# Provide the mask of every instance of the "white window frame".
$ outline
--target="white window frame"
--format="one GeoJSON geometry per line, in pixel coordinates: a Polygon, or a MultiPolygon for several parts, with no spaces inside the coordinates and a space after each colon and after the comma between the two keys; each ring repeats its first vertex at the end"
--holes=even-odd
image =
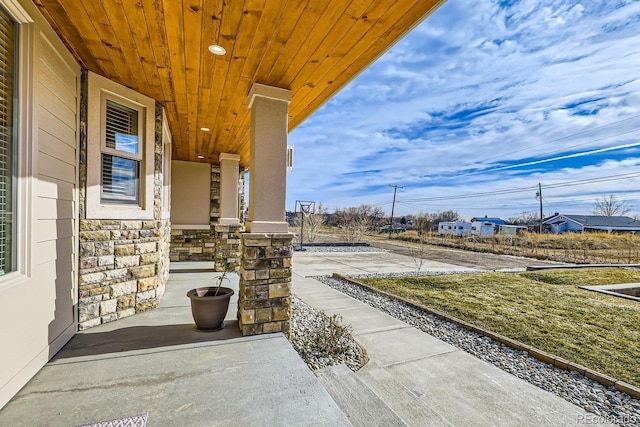
{"type": "Polygon", "coordinates": [[[163,108],[162,155],[162,201],[162,219],[170,219],[171,201],[171,177],[172,145],[172,138],[165,111],[163,108]]]}
{"type": "MultiPolygon", "coordinates": [[[[108,101],[137,112],[138,144],[137,149],[137,153],[131,153],[106,146],[107,132],[106,126],[101,128],[101,153],[107,155],[137,162],[138,166],[138,176],[137,181],[141,179],[142,163],[144,156],[144,145],[143,141],[144,133],[144,127],[146,111],[140,106],[123,99],[116,99],[108,93],[103,92],[101,102],[101,124],[106,123],[107,117],[107,105],[108,101]]],[[[141,187],[139,181],[138,184],[137,200],[133,203],[129,202],[124,202],[121,204],[140,204],[140,199],[141,195],[140,191],[141,187]]],[[[108,204],[118,204],[117,201],[111,200],[108,204]]],[[[101,155],[101,167],[104,168],[104,166],[101,155]]],[[[104,174],[104,170],[100,173],[104,174]]],[[[101,192],[101,198],[103,197],[101,192]]]]}
{"type": "Polygon", "coordinates": [[[33,206],[32,201],[35,164],[33,141],[33,127],[35,123],[33,119],[33,82],[35,26],[33,19],[16,0],[0,0],[0,3],[13,18],[18,26],[18,48],[16,54],[18,61],[18,72],[16,79],[18,97],[17,108],[17,127],[15,128],[17,145],[13,156],[17,156],[14,190],[15,191],[14,218],[15,240],[13,244],[13,257],[15,261],[15,270],[0,277],[0,289],[4,289],[22,284],[28,281],[32,274],[32,259],[30,255],[33,247],[32,222],[33,215],[32,210],[33,206]]]}
{"type": "Polygon", "coordinates": [[[154,200],[155,118],[155,101],[135,91],[89,71],[88,75],[87,118],[87,170],[86,213],[87,219],[154,219],[154,200]],[[106,148],[104,125],[104,107],[107,99],[132,108],[139,109],[143,117],[143,124],[140,130],[142,137],[140,141],[139,202],[138,204],[122,203],[101,203],[101,185],[102,153],[113,154],[113,150],[106,148]]]}

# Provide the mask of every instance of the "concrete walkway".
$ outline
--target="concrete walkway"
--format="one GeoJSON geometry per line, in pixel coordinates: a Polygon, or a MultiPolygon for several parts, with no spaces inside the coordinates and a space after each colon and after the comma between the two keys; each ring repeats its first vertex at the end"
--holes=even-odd
{"type": "MultiPolygon", "coordinates": [[[[212,426],[349,425],[345,416],[281,333],[242,338],[235,319],[237,299],[236,294],[228,311],[226,326],[222,331],[211,333],[195,331],[186,292],[191,288],[211,285],[216,274],[202,269],[211,265],[206,263],[171,263],[172,271],[165,295],[159,308],[79,333],[0,411],[0,426],[66,427],[148,413],[148,426],[212,426]]],[[[232,275],[232,282],[224,285],[237,289],[238,276],[232,275]]]]}
{"type": "MultiPolygon", "coordinates": [[[[563,426],[584,424],[587,413],[579,407],[538,388],[394,318],[308,277],[335,272],[356,274],[375,272],[403,272],[415,270],[412,259],[404,256],[386,253],[319,253],[297,252],[294,256],[293,293],[309,305],[330,315],[340,313],[345,324],[351,324],[355,338],[366,348],[371,361],[355,374],[332,368],[318,374],[354,425],[470,426],[563,426]],[[373,391],[377,407],[383,402],[398,417],[386,416],[386,421],[367,419],[366,411],[359,413],[356,407],[359,403],[340,392],[343,387],[354,387],[354,381],[373,391]],[[345,379],[345,375],[356,375],[351,379],[345,379]]],[[[463,270],[459,267],[427,261],[422,267],[423,271],[463,270]]],[[[366,395],[367,390],[350,394],[366,395]]]]}
{"type": "MultiPolygon", "coordinates": [[[[295,253],[294,258],[293,292],[307,303],[330,314],[340,312],[345,323],[352,324],[357,339],[367,348],[371,361],[355,375],[342,365],[313,375],[281,334],[241,337],[235,318],[235,297],[229,310],[226,327],[215,334],[194,331],[186,291],[190,288],[209,285],[217,274],[203,269],[204,263],[174,263],[164,299],[158,309],[78,333],[52,361],[46,365],[0,413],[0,426],[72,426],[148,413],[148,426],[285,426],[398,425],[433,426],[493,426],[576,425],[587,413],[574,406],[393,318],[307,277],[317,274],[410,271],[415,269],[412,258],[386,253],[295,253]],[[364,407],[364,415],[357,417],[355,400],[364,407]]],[[[422,270],[462,270],[455,266],[425,261],[422,270]]],[[[235,275],[230,286],[238,289],[235,275]]]]}

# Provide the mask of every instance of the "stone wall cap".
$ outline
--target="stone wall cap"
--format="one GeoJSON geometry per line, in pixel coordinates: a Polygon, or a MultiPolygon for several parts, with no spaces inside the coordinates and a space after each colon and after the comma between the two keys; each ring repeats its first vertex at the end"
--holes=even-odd
{"type": "Polygon", "coordinates": [[[172,229],[189,230],[210,230],[211,226],[210,224],[205,225],[183,224],[172,224],[171,227],[172,229]]]}
{"type": "Polygon", "coordinates": [[[279,239],[284,239],[293,238],[295,235],[295,233],[260,233],[242,232],[241,234],[244,239],[258,239],[262,238],[279,239]]]}

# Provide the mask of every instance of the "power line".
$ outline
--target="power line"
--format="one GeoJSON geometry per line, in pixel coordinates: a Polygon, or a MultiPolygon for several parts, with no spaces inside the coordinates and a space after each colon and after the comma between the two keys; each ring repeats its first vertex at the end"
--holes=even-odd
{"type": "MultiPolygon", "coordinates": [[[[537,186],[525,187],[485,192],[469,193],[457,195],[409,199],[401,200],[403,202],[420,202],[433,201],[452,200],[500,195],[509,194],[532,191],[537,189],[537,186]]],[[[571,181],[557,183],[546,185],[544,186],[548,189],[553,188],[558,188],[577,185],[581,185],[602,182],[622,180],[640,177],[640,173],[635,172],[633,173],[621,174],[595,178],[571,181]]]]}
{"type": "Polygon", "coordinates": [[[640,173],[636,172],[633,173],[621,174],[589,179],[579,180],[566,182],[562,183],[551,184],[544,186],[547,188],[558,188],[567,186],[588,184],[593,183],[601,182],[614,181],[628,179],[640,176],[640,173]]]}
{"type": "Polygon", "coordinates": [[[417,202],[434,201],[451,200],[489,196],[508,194],[530,191],[534,190],[536,187],[532,186],[530,187],[526,187],[514,189],[506,190],[498,190],[489,192],[469,193],[451,196],[444,196],[424,198],[409,199],[401,200],[404,202],[417,202]]]}
{"type": "MultiPolygon", "coordinates": [[[[570,203],[576,205],[585,205],[593,203],[594,197],[607,194],[608,192],[598,191],[589,195],[564,197],[560,196],[553,197],[547,194],[544,201],[546,206],[551,207],[558,203],[570,203]]],[[[517,199],[512,201],[493,202],[483,201],[473,204],[473,209],[483,209],[506,208],[512,207],[518,209],[532,209],[533,202],[526,202],[521,199],[517,199]]],[[[433,203],[423,204],[419,202],[409,202],[397,201],[396,204],[415,210],[424,208],[433,209],[450,209],[451,205],[445,202],[441,203],[433,203]]],[[[623,194],[626,201],[640,201],[640,191],[632,192],[617,192],[617,194],[623,194]]]]}

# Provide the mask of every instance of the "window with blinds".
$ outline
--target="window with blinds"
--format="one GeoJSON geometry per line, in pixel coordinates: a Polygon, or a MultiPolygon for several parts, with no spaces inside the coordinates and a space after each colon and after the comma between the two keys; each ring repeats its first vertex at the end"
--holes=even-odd
{"type": "Polygon", "coordinates": [[[14,270],[13,247],[15,241],[14,234],[14,217],[15,213],[14,190],[14,174],[16,166],[15,155],[16,120],[15,106],[17,102],[16,85],[17,65],[16,61],[17,43],[17,33],[18,27],[12,17],[0,6],[0,276],[14,270]]]}
{"type": "Polygon", "coordinates": [[[141,125],[140,121],[142,114],[140,110],[118,103],[110,99],[106,99],[104,105],[104,143],[102,157],[101,184],[101,203],[140,204],[140,165],[141,161],[140,148],[141,137],[140,132],[141,125]]]}

